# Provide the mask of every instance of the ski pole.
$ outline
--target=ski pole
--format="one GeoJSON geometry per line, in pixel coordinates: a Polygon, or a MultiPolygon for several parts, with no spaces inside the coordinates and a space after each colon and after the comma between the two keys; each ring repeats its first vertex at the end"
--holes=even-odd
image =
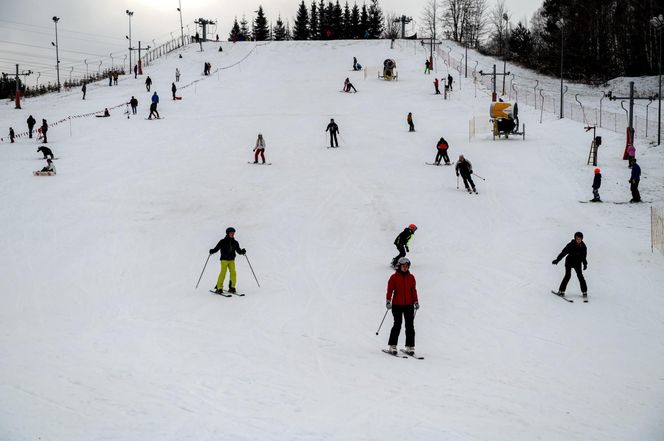
{"type": "Polygon", "coordinates": [[[379,332],[382,327],[383,324],[389,310],[387,308],[384,315],[384,316],[381,322],[377,331],[376,330],[376,335],[379,335],[379,332]]]}
{"type": "Polygon", "coordinates": [[[473,173],[475,177],[477,177],[483,180],[484,182],[486,179],[478,175],[473,173]]]}
{"type": "Polygon", "coordinates": [[[459,188],[459,176],[457,173],[457,191],[459,188]]]}
{"type": "Polygon", "coordinates": [[[260,285],[258,281],[254,271],[248,258],[245,252],[245,257],[249,265],[253,275],[256,281],[259,288],[260,288],[260,285]]]}
{"type": "Polygon", "coordinates": [[[207,258],[203,269],[196,285],[196,289],[198,288],[199,284],[206,267],[208,262],[211,255],[210,253],[207,258]]]}

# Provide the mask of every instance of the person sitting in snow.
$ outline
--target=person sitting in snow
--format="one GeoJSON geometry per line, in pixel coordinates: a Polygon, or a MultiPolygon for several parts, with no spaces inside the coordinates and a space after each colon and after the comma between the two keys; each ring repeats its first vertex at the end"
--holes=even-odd
{"type": "Polygon", "coordinates": [[[351,90],[351,88],[354,92],[358,92],[357,91],[350,81],[349,78],[345,78],[347,79],[344,82],[344,91],[349,93],[351,90]]]}
{"type": "Polygon", "coordinates": [[[51,172],[55,174],[56,172],[56,170],[53,162],[51,159],[47,159],[47,165],[41,169],[41,172],[51,172]]]}

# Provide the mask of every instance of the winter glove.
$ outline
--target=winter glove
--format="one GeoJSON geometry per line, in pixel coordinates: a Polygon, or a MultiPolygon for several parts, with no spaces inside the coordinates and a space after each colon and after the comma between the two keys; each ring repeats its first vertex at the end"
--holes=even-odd
{"type": "Polygon", "coordinates": [[[560,262],[556,259],[552,261],[553,266],[554,265],[556,265],[560,262]]]}
{"type": "Polygon", "coordinates": [[[392,308],[392,304],[391,301],[388,300],[386,303],[386,307],[388,310],[392,308]]]}
{"type": "Polygon", "coordinates": [[[459,177],[459,173],[457,171],[456,176],[459,177]]]}
{"type": "Polygon", "coordinates": [[[246,253],[246,249],[242,248],[244,249],[239,250],[239,254],[241,255],[245,255],[246,253]]]}
{"type": "Polygon", "coordinates": [[[214,250],[212,249],[210,249],[209,252],[210,255],[214,253],[214,250]]]}
{"type": "Polygon", "coordinates": [[[415,302],[414,305],[414,309],[417,310],[418,310],[420,306],[419,307],[419,302],[415,302]]]}
{"type": "Polygon", "coordinates": [[[587,270],[587,263],[584,263],[583,265],[583,269],[584,271],[587,270]]]}
{"type": "Polygon", "coordinates": [[[470,173],[472,176],[473,172],[471,169],[469,173],[470,173]]]}

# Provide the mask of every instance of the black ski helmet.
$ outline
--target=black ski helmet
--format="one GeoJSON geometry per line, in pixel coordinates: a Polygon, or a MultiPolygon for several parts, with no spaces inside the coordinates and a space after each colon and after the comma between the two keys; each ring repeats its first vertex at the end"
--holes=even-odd
{"type": "Polygon", "coordinates": [[[574,235],[575,238],[578,237],[582,239],[583,239],[583,233],[581,232],[576,232],[574,235]]]}
{"type": "Polygon", "coordinates": [[[226,234],[232,233],[236,232],[235,228],[231,227],[228,227],[226,230],[226,234]]]}

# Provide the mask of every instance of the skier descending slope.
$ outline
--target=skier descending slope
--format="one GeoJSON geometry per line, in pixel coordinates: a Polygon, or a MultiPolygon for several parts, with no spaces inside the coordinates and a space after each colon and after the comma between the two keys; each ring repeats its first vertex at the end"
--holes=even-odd
{"type": "Polygon", "coordinates": [[[584,301],[587,301],[587,287],[585,279],[583,275],[581,266],[583,265],[583,270],[587,270],[587,248],[583,240],[583,232],[576,232],[573,239],[564,248],[554,261],[553,259],[552,264],[557,265],[562,258],[566,256],[565,263],[565,274],[558,291],[554,293],[564,298],[567,284],[570,280],[572,268],[576,272],[582,292],[584,301]]]}
{"type": "Polygon", "coordinates": [[[339,133],[339,129],[337,124],[334,121],[334,119],[331,119],[326,129],[326,132],[330,131],[330,147],[338,147],[337,133],[339,133]]]}
{"type": "Polygon", "coordinates": [[[213,254],[220,251],[221,269],[214,291],[220,295],[223,291],[223,285],[227,271],[230,271],[229,292],[232,293],[236,293],[236,275],[235,262],[236,252],[241,255],[245,254],[246,250],[240,247],[238,242],[234,238],[236,230],[232,227],[228,227],[226,230],[226,235],[223,239],[219,241],[215,248],[209,250],[209,254],[213,254]]]}
{"type": "Polygon", "coordinates": [[[458,160],[456,164],[456,173],[457,177],[461,175],[466,190],[470,193],[474,192],[477,193],[474,183],[471,176],[473,172],[472,169],[472,163],[465,159],[463,155],[460,155],[458,160]]]}
{"type": "Polygon", "coordinates": [[[414,318],[415,312],[419,307],[415,277],[409,272],[410,262],[408,258],[403,257],[398,260],[398,269],[391,276],[388,281],[386,297],[386,308],[392,311],[394,322],[388,341],[388,352],[393,355],[397,355],[397,345],[402,323],[405,320],[406,345],[404,352],[413,357],[415,349],[415,339],[414,318]]]}
{"type": "Polygon", "coordinates": [[[414,224],[411,224],[403,230],[395,239],[394,244],[399,252],[397,256],[393,258],[391,264],[394,269],[398,268],[397,267],[397,262],[401,257],[405,257],[407,252],[409,252],[409,248],[408,246],[411,239],[418,227],[414,224]]]}

